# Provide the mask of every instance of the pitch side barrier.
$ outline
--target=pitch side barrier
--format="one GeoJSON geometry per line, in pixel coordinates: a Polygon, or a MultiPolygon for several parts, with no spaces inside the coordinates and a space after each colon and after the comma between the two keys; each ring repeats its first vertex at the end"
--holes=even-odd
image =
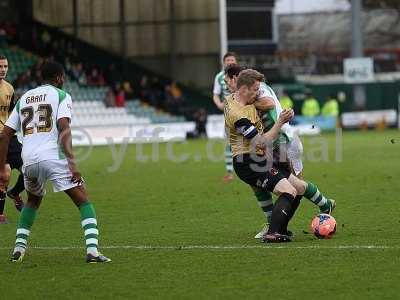
{"type": "Polygon", "coordinates": [[[181,122],[179,123],[171,123],[134,125],[114,126],[110,125],[104,126],[100,125],[92,126],[72,127],[72,133],[73,145],[80,146],[87,146],[106,145],[111,143],[115,144],[130,143],[152,143],[177,141],[181,141],[185,140],[188,132],[194,131],[195,127],[195,122],[181,122]]]}

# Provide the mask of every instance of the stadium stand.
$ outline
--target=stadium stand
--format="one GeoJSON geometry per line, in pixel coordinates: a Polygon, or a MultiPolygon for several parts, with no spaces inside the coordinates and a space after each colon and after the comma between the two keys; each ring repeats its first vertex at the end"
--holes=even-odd
{"type": "MultiPolygon", "coordinates": [[[[72,95],[74,100],[74,111],[75,117],[73,126],[95,126],[99,124],[106,125],[124,125],[139,124],[160,123],[181,122],[185,121],[184,117],[171,115],[141,102],[137,99],[133,100],[128,100],[125,107],[106,107],[104,101],[107,95],[110,90],[110,86],[98,86],[82,85],[69,76],[68,81],[63,88],[72,95]]],[[[2,49],[1,53],[9,59],[10,71],[8,74],[9,81],[14,83],[16,87],[16,95],[21,95],[28,89],[40,84],[40,78],[36,71],[43,60],[39,57],[15,46],[2,49]]]]}

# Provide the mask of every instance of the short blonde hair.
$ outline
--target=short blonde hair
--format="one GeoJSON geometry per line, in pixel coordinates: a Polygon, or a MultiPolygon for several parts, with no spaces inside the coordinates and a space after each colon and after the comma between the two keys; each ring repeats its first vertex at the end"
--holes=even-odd
{"type": "Polygon", "coordinates": [[[238,76],[237,83],[237,87],[238,89],[242,86],[244,85],[248,87],[250,87],[257,81],[263,82],[265,79],[264,75],[257,71],[253,69],[247,69],[242,71],[241,71],[238,76]]]}

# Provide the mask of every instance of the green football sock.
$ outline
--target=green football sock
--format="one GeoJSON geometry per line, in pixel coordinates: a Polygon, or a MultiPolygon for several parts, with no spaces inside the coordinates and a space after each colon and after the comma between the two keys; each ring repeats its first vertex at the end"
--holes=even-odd
{"type": "Polygon", "coordinates": [[[37,214],[36,209],[34,209],[30,207],[25,206],[22,210],[20,215],[19,222],[17,226],[16,236],[15,249],[16,250],[23,251],[26,249],[27,245],[27,241],[30,234],[30,230],[33,224],[37,214]]]}
{"type": "Polygon", "coordinates": [[[258,203],[264,214],[268,223],[272,222],[271,221],[271,217],[273,208],[273,204],[272,197],[271,193],[266,191],[261,190],[259,191],[255,191],[254,193],[258,201],[258,203]]]}
{"type": "Polygon", "coordinates": [[[98,249],[98,238],[99,232],[97,228],[97,221],[94,206],[90,202],[86,202],[79,207],[81,218],[81,225],[84,230],[85,240],[87,253],[95,256],[99,256],[98,249]]]}
{"type": "Polygon", "coordinates": [[[306,198],[318,206],[319,206],[320,210],[323,211],[329,209],[330,203],[329,199],[328,199],[318,190],[317,186],[310,182],[307,182],[307,187],[305,191],[304,196],[306,198]]]}
{"type": "Polygon", "coordinates": [[[226,144],[225,149],[225,163],[226,169],[228,173],[232,173],[233,171],[233,161],[231,148],[229,144],[226,144]]]}

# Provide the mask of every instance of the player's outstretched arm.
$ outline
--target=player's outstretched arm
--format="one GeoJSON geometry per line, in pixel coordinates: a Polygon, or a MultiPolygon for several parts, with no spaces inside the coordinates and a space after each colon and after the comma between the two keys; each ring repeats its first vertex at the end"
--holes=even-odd
{"type": "Polygon", "coordinates": [[[271,129],[267,132],[262,135],[262,137],[266,139],[270,142],[274,141],[278,136],[281,128],[282,128],[282,126],[288,122],[293,118],[294,114],[293,110],[291,109],[286,109],[281,112],[277,121],[271,129]]]}
{"type": "Polygon", "coordinates": [[[73,152],[72,143],[72,137],[70,125],[70,120],[71,119],[63,117],[65,118],[61,118],[57,121],[57,125],[59,130],[59,140],[63,148],[64,153],[67,159],[69,167],[72,173],[72,181],[76,183],[77,182],[82,182],[82,178],[80,173],[77,167],[75,159],[73,152]]]}
{"type": "Polygon", "coordinates": [[[220,109],[222,112],[224,109],[224,105],[219,95],[213,94],[213,100],[218,109],[220,109]]]}

